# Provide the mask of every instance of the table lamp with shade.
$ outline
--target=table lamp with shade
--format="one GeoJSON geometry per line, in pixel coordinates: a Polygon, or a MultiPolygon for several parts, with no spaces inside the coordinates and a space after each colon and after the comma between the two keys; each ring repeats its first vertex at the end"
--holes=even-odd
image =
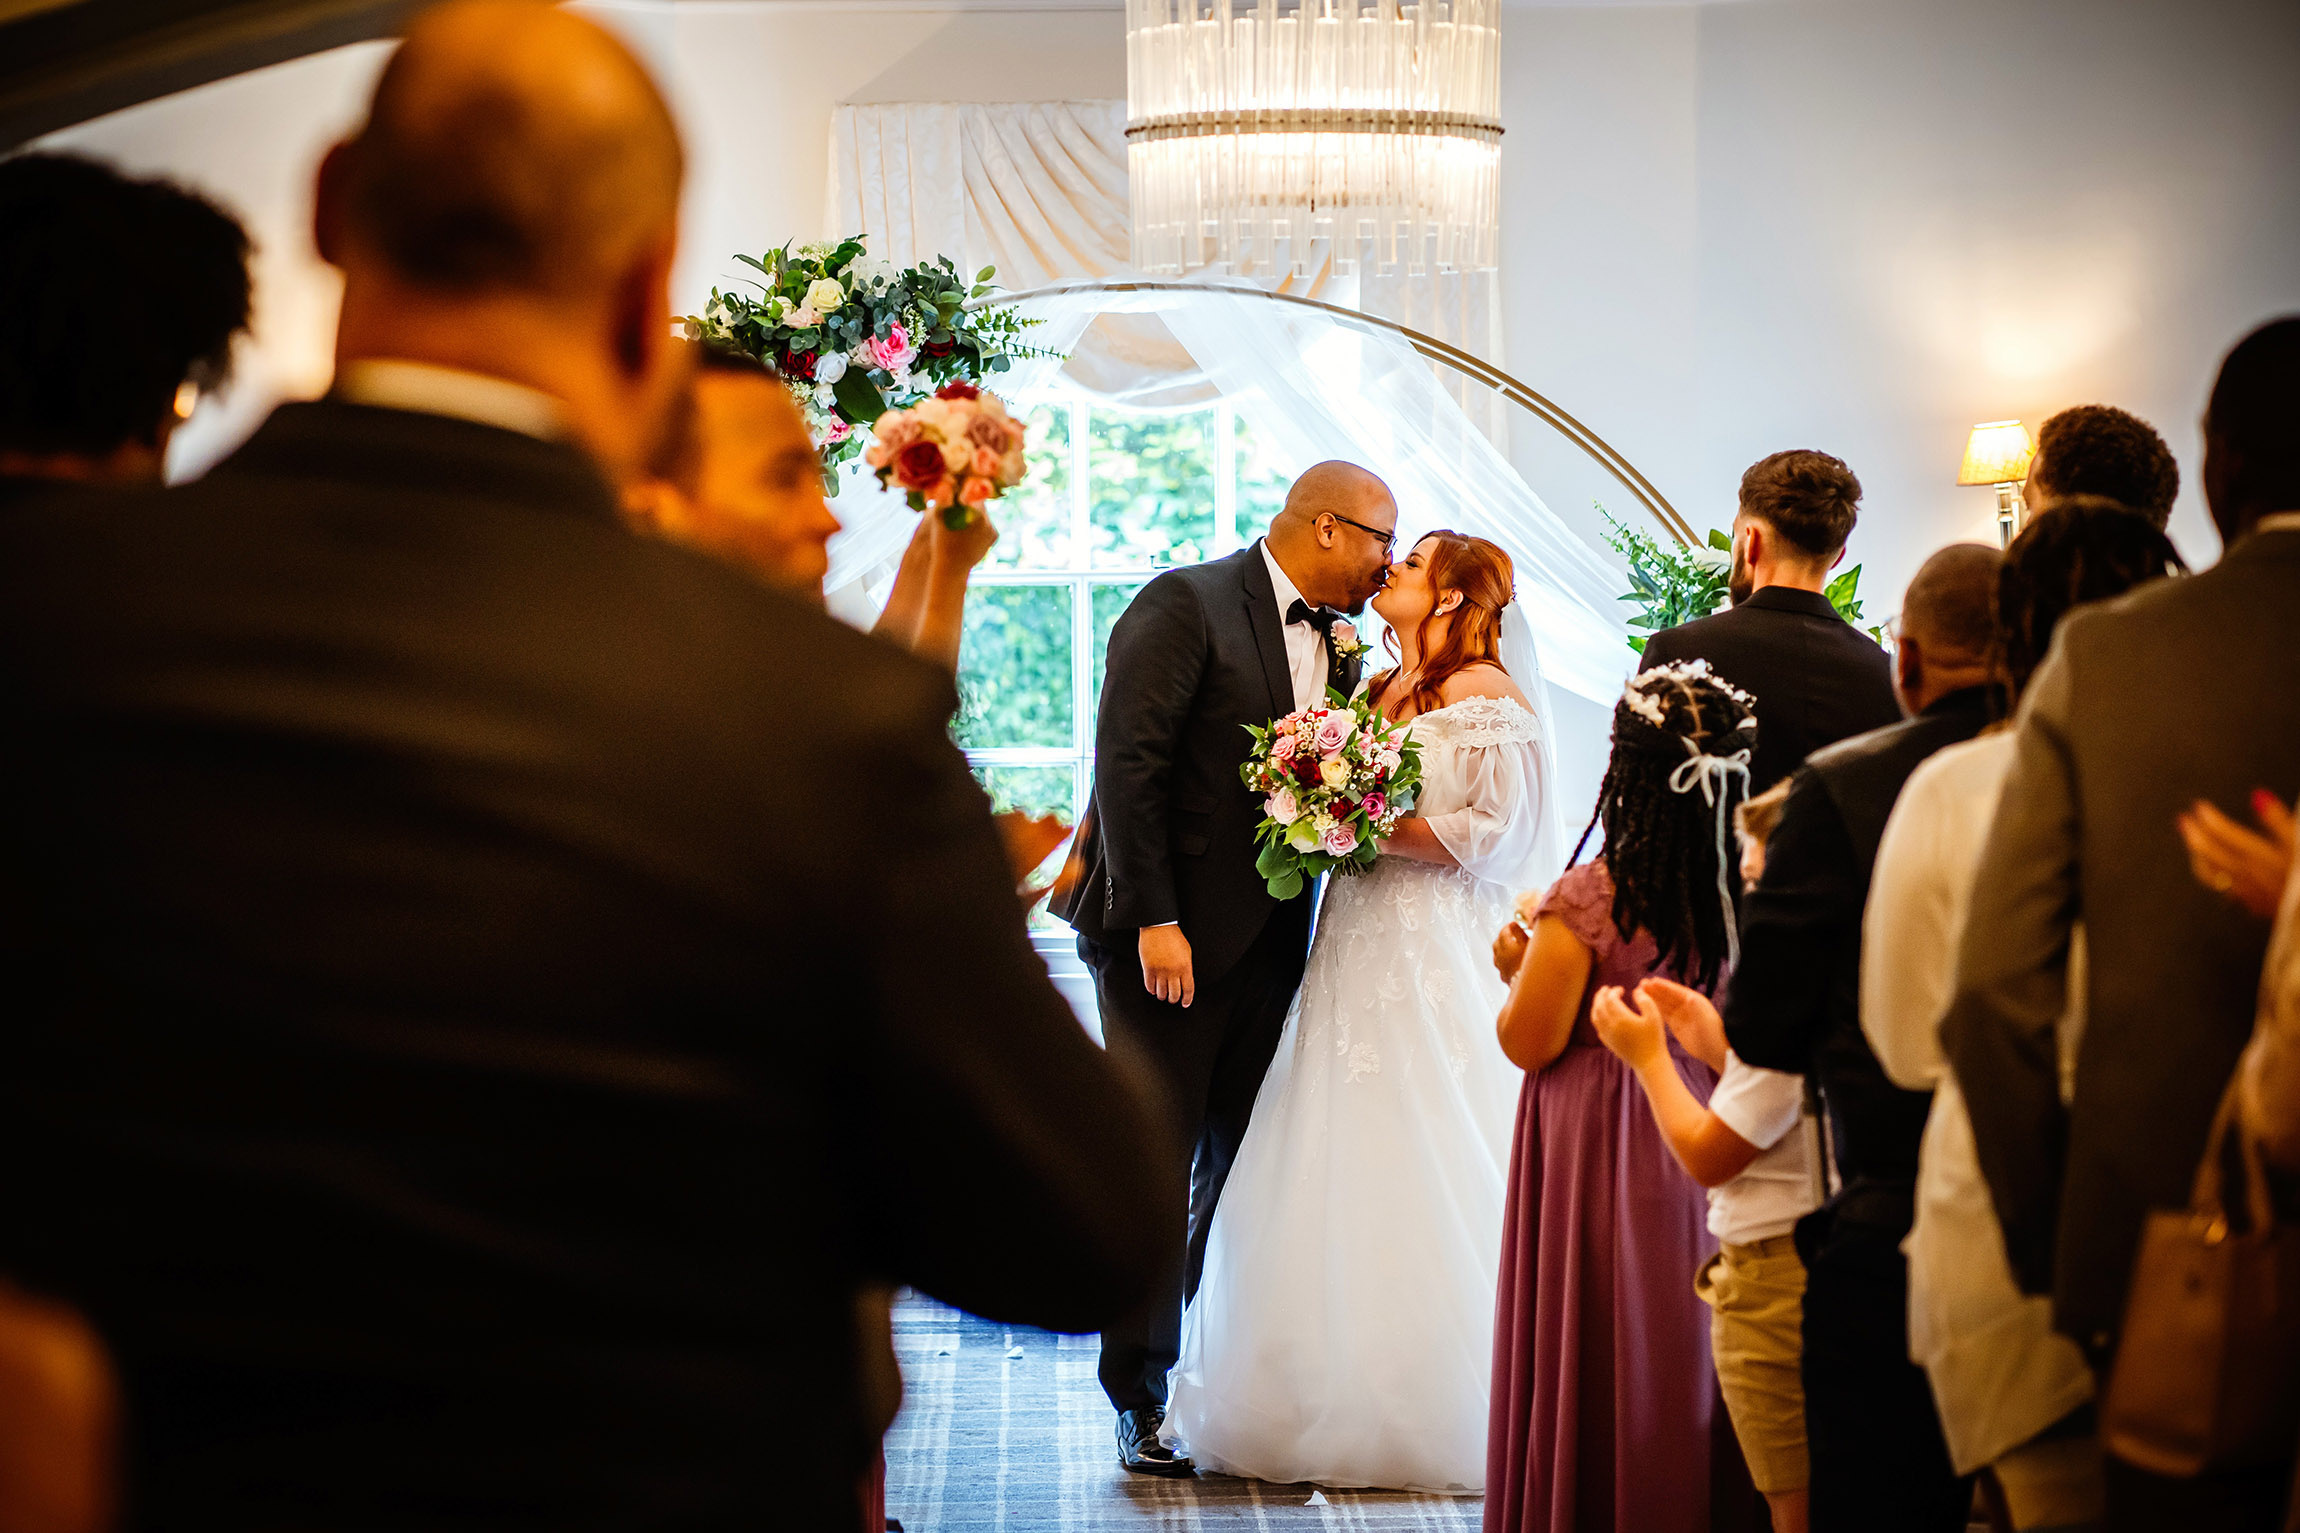
{"type": "Polygon", "coordinates": [[[1997,491],[2000,541],[2007,546],[2026,521],[2022,490],[2035,449],[2025,428],[2018,419],[1977,424],[1971,430],[1957,481],[1960,486],[1992,485],[1997,491]]]}

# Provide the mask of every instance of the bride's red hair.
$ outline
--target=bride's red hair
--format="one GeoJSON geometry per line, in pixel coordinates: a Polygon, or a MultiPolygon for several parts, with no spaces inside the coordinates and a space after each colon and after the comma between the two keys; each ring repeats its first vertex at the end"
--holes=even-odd
{"type": "MultiPolygon", "coordinates": [[[[1506,672],[1500,658],[1500,629],[1503,610],[1514,600],[1514,566],[1506,552],[1490,541],[1444,528],[1425,535],[1414,547],[1431,545],[1424,571],[1434,593],[1459,590],[1463,599],[1451,615],[1451,627],[1433,652],[1429,645],[1431,626],[1438,618],[1434,610],[1418,624],[1416,648],[1423,658],[1420,673],[1408,699],[1417,715],[1441,705],[1443,685],[1456,673],[1474,664],[1489,664],[1506,672]]],[[[1369,701],[1378,708],[1397,673],[1395,666],[1370,689],[1369,701]]],[[[1385,634],[1385,645],[1396,655],[1394,635],[1385,634]]]]}

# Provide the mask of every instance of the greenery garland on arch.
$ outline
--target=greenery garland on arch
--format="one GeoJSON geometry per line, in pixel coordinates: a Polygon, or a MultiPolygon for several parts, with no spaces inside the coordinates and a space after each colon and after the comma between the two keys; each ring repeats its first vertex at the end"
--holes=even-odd
{"type": "Polygon", "coordinates": [[[906,269],[875,259],[859,235],[833,244],[803,244],[734,258],[762,274],[758,296],[714,288],[702,315],[687,318],[688,334],[753,355],[788,382],[806,415],[828,485],[835,488],[841,467],[864,450],[873,424],[888,410],[911,407],[951,382],[982,385],[1018,358],[1051,355],[1021,342],[1023,331],[1041,322],[1003,306],[964,307],[991,292],[995,268],[986,265],[969,283],[945,255],[906,269]]]}

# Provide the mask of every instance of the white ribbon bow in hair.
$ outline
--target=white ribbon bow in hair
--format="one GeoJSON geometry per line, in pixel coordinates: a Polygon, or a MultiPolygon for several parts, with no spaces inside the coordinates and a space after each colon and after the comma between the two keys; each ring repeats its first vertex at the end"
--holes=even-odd
{"type": "Polygon", "coordinates": [[[1686,794],[1698,786],[1705,799],[1716,811],[1717,880],[1728,943],[1728,971],[1738,966],[1737,928],[1726,871],[1726,816],[1730,797],[1726,787],[1732,776],[1739,775],[1746,793],[1750,774],[1751,749],[1746,746],[1724,757],[1706,753],[1694,739],[1682,738],[1690,759],[1674,768],[1667,783],[1673,793],[1686,794]]]}

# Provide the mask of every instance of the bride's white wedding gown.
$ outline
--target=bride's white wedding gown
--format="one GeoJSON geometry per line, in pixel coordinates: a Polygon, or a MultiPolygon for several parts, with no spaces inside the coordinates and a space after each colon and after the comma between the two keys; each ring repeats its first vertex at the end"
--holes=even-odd
{"type": "Polygon", "coordinates": [[[1514,701],[1473,698],[1419,716],[1411,727],[1423,750],[1424,780],[1417,807],[1461,868],[1384,857],[1367,874],[1329,879],[1305,978],[1214,1217],[1201,1284],[1184,1318],[1181,1358],[1172,1375],[1167,1431],[1204,1469],[1277,1481],[1474,1493],[1483,1487],[1495,1290],[1511,1137],[1522,1074],[1500,1053],[1494,1026],[1505,995],[1490,949],[1519,889],[1544,887],[1557,871],[1548,748],[1535,715],[1514,701]]]}

